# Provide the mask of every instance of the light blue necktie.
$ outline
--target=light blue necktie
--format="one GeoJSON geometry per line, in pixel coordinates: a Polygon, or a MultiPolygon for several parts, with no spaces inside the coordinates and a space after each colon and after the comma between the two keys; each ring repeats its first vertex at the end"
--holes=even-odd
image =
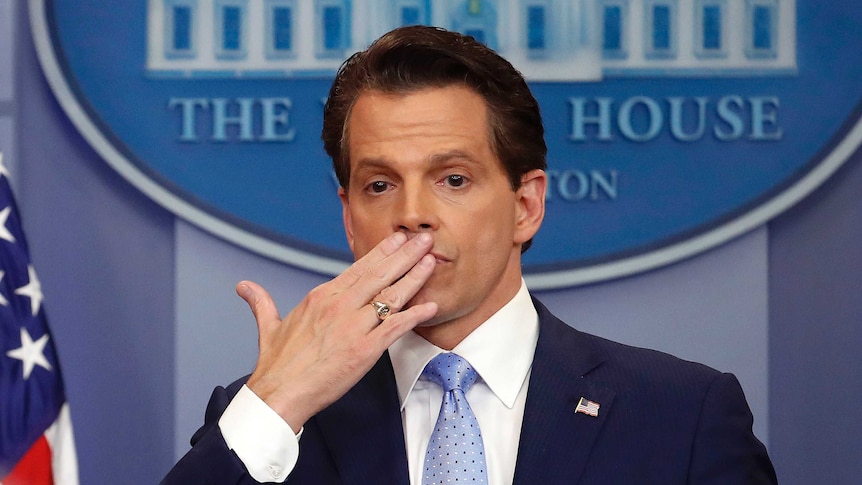
{"type": "Polygon", "coordinates": [[[487,485],[487,472],[482,438],[477,420],[465,397],[465,392],[478,380],[478,374],[466,360],[456,354],[443,352],[431,360],[425,368],[423,375],[443,388],[444,394],[437,422],[431,436],[425,459],[423,485],[432,485],[464,483],[483,485],[487,485]]]}

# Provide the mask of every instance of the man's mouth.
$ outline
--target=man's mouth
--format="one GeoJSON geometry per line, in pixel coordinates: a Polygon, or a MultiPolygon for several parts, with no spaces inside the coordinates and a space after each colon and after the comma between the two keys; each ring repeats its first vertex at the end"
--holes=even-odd
{"type": "Polygon", "coordinates": [[[438,253],[432,251],[430,254],[435,258],[435,262],[438,264],[442,264],[451,262],[449,259],[443,256],[438,253]]]}

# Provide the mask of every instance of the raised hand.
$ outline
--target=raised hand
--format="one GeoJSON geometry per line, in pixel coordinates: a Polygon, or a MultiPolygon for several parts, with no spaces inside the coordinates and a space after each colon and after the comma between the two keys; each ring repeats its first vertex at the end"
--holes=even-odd
{"type": "Polygon", "coordinates": [[[373,365],[389,345],[418,324],[435,316],[438,304],[429,302],[404,308],[405,304],[418,292],[434,271],[435,258],[427,253],[434,243],[430,235],[420,234],[410,240],[404,233],[395,233],[388,237],[336,278],[315,288],[283,320],[269,292],[255,283],[246,280],[237,285],[236,291],[249,305],[255,317],[259,332],[259,359],[247,385],[288,423],[297,432],[309,418],[345,394],[373,365]],[[370,301],[379,301],[389,305],[392,313],[381,322],[370,301]]]}

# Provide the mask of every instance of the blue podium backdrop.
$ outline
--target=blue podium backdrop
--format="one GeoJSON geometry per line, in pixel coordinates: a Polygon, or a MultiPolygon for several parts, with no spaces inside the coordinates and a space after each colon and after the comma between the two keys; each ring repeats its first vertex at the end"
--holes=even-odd
{"type": "Polygon", "coordinates": [[[708,249],[762,224],[810,192],[843,163],[862,140],[859,105],[862,97],[862,68],[857,47],[862,41],[862,12],[853,1],[831,2],[829,10],[813,0],[545,0],[459,0],[418,2],[411,0],[254,1],[242,0],[156,0],[124,2],[32,0],[32,17],[41,61],[62,106],[97,151],[135,185],[174,213],[237,244],[302,268],[335,275],[352,259],[344,240],[334,179],[319,139],[322,105],[338,64],[390,28],[413,23],[435,24],[474,35],[507,56],[528,77],[546,120],[550,178],[547,219],[533,249],[525,256],[525,270],[534,288],[551,288],[605,279],[653,268],[708,249]]]}

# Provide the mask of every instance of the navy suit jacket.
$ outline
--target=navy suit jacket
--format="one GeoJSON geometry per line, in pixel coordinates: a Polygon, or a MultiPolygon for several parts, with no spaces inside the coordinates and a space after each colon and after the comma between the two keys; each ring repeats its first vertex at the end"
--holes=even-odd
{"type": "MultiPolygon", "coordinates": [[[[765,448],[752,433],[753,418],[737,379],[702,365],[684,361],[664,353],[622,345],[575,330],[552,315],[543,305],[534,300],[539,314],[540,332],[531,374],[513,484],[518,485],[580,484],[585,485],[765,484],[778,482],[765,448]],[[597,417],[574,412],[581,396],[600,405],[597,417]]],[[[407,485],[409,481],[399,402],[390,358],[387,353],[350,392],[305,423],[298,462],[285,483],[289,485],[407,485]]],[[[192,438],[192,448],[175,466],[162,483],[166,485],[215,484],[255,484],[240,461],[226,446],[216,421],[245,380],[241,380],[226,388],[216,388],[207,409],[205,424],[192,438]]]]}

